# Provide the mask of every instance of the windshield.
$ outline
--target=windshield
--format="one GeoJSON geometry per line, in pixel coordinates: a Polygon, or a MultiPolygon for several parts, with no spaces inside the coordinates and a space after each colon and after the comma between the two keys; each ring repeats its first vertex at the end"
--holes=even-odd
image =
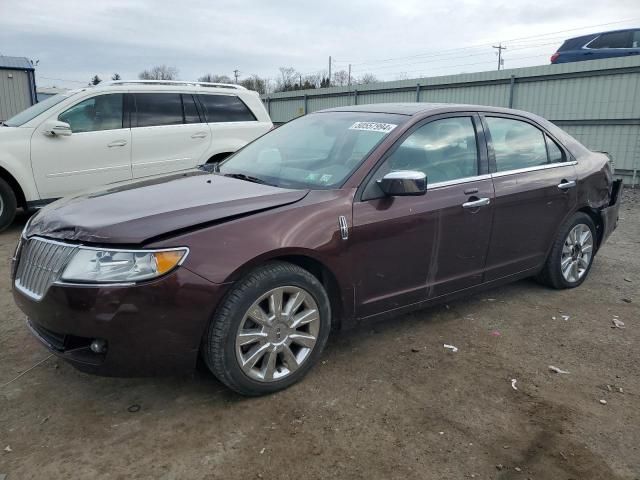
{"type": "Polygon", "coordinates": [[[65,94],[59,94],[52,96],[41,102],[37,103],[7,120],[4,124],[11,127],[17,127],[21,126],[47,110],[69,97],[71,95],[67,93],[65,94]]]}
{"type": "Polygon", "coordinates": [[[219,169],[220,173],[287,188],[330,189],[340,187],[373,149],[395,128],[408,120],[408,116],[402,115],[362,112],[329,112],[308,115],[290,122],[270,132],[247,146],[223,162],[219,169]]]}

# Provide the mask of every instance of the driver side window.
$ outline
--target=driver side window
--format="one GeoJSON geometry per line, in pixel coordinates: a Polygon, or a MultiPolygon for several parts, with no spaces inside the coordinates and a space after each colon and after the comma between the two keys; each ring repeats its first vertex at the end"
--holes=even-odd
{"type": "Polygon", "coordinates": [[[407,137],[384,162],[375,174],[367,186],[363,195],[363,200],[381,197],[382,193],[376,182],[390,172],[404,170],[409,170],[423,172],[426,176],[429,184],[459,179],[478,175],[478,150],[474,126],[471,117],[453,117],[433,121],[420,127],[407,137]]]}
{"type": "Polygon", "coordinates": [[[106,130],[119,129],[123,128],[123,94],[106,94],[89,98],[73,106],[58,116],[58,120],[69,124],[73,133],[79,133],[106,130]]]}

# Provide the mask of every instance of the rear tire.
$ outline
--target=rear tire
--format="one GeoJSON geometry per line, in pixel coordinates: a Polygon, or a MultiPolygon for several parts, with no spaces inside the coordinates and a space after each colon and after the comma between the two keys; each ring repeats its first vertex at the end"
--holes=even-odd
{"type": "Polygon", "coordinates": [[[583,283],[590,271],[596,251],[596,227],[590,216],[582,212],[578,212],[562,225],[553,244],[551,251],[542,270],[537,277],[539,282],[556,289],[575,288],[583,283]]]}
{"type": "Polygon", "coordinates": [[[13,221],[15,217],[17,208],[17,200],[14,191],[6,181],[0,178],[0,231],[5,230],[13,221]]]}
{"type": "Polygon", "coordinates": [[[281,390],[300,380],[318,360],[326,343],[331,325],[331,312],[329,299],[324,288],[317,278],[307,271],[293,264],[278,261],[266,264],[254,270],[236,284],[219,306],[204,336],[202,352],[205,362],[214,375],[229,388],[243,395],[254,396],[266,394],[281,390]]]}

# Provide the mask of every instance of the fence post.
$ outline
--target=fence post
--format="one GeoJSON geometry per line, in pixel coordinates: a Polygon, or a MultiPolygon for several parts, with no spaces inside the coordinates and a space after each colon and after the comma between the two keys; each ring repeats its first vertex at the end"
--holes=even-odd
{"type": "Polygon", "coordinates": [[[307,112],[307,99],[308,97],[306,93],[304,96],[304,113],[306,116],[307,112]]]}
{"type": "Polygon", "coordinates": [[[354,91],[354,105],[358,105],[358,91],[356,88],[354,91]]]}
{"type": "Polygon", "coordinates": [[[420,83],[417,83],[416,88],[416,102],[420,102],[420,83]]]}
{"type": "Polygon", "coordinates": [[[511,75],[510,82],[509,101],[508,106],[509,108],[513,108],[514,93],[515,85],[515,75],[511,75]]]}
{"type": "Polygon", "coordinates": [[[271,115],[271,111],[270,107],[271,99],[270,97],[267,97],[267,109],[269,116],[271,115]]]}

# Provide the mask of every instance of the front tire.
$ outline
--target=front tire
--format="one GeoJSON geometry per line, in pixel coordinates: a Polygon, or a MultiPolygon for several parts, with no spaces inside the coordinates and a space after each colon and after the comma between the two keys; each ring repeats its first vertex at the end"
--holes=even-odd
{"type": "Polygon", "coordinates": [[[596,251],[596,227],[590,216],[579,211],[569,219],[560,229],[544,266],[538,277],[541,282],[553,288],[559,289],[574,288],[582,284],[590,271],[596,251]]]}
{"type": "Polygon", "coordinates": [[[231,389],[243,395],[254,396],[271,393],[288,387],[302,378],[317,361],[326,343],[331,325],[331,312],[329,299],[324,288],[315,276],[298,266],[285,262],[272,262],[254,270],[234,286],[215,313],[203,340],[203,355],[205,362],[214,375],[231,389]]]}
{"type": "Polygon", "coordinates": [[[7,182],[0,178],[0,231],[5,230],[13,221],[15,217],[17,208],[17,200],[14,192],[10,185],[7,182]]]}

